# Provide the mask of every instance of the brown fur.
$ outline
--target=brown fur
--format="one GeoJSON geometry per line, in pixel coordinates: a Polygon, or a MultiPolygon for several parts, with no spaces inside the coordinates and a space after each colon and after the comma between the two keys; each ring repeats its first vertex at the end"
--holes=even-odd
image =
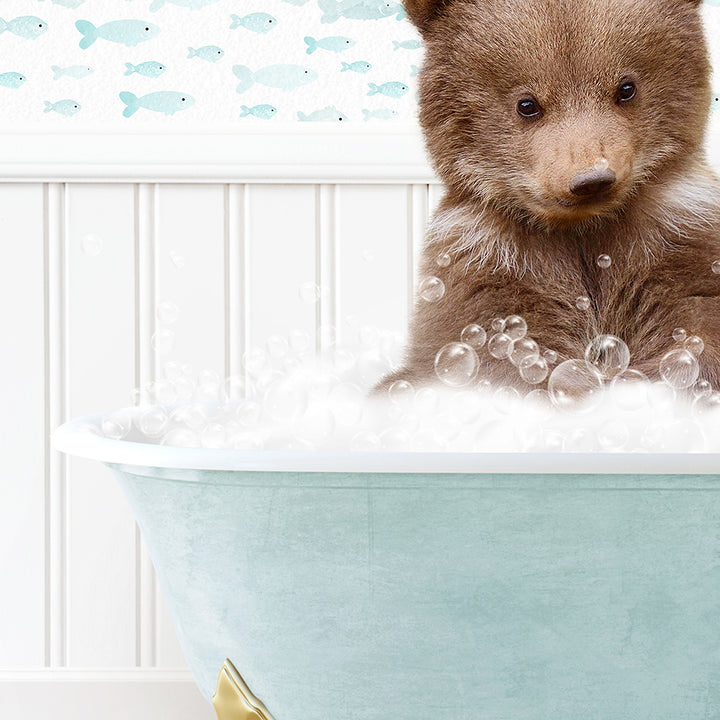
{"type": "MultiPolygon", "coordinates": [[[[704,162],[703,143],[710,102],[710,69],[697,0],[405,0],[408,13],[425,37],[426,59],[420,77],[420,117],[431,159],[448,190],[432,222],[420,266],[421,277],[436,276],[444,281],[447,293],[439,302],[416,301],[404,367],[380,383],[382,389],[399,377],[419,383],[434,379],[434,356],[447,342],[458,341],[465,325],[479,323],[489,331],[492,318],[518,314],[527,319],[528,335],[563,358],[582,357],[591,338],[600,333],[619,335],[629,346],[633,366],[655,378],[661,356],[676,345],[670,334],[678,326],[705,339],[705,351],[700,357],[702,377],[720,386],[720,276],[711,272],[711,264],[720,258],[720,183],[704,162]],[[562,204],[579,200],[568,189],[575,174],[594,165],[611,168],[618,180],[606,197],[571,207],[562,204]],[[523,119],[516,110],[517,101],[531,93],[545,110],[539,120],[523,119]],[[628,77],[636,83],[636,96],[625,104],[616,102],[617,86],[628,77]],[[612,257],[612,267],[601,270],[595,261],[602,252],[612,257]],[[584,294],[593,301],[590,311],[576,308],[576,298],[584,294]],[[439,267],[435,259],[446,250],[453,257],[449,267],[439,267]]],[[[496,361],[483,348],[481,377],[531,390],[508,360],[496,361]]]]}

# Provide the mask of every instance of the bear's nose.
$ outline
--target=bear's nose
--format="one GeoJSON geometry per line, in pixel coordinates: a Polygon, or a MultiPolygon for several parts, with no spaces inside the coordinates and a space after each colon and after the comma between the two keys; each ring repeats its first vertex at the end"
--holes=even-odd
{"type": "Polygon", "coordinates": [[[612,170],[604,168],[591,168],[577,173],[570,183],[570,190],[572,194],[579,196],[588,196],[597,194],[609,188],[616,182],[616,178],[615,174],[612,170]]]}

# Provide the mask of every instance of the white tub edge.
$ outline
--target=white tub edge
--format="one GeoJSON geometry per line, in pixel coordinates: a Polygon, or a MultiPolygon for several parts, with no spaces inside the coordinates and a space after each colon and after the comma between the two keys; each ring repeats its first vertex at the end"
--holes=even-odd
{"type": "Polygon", "coordinates": [[[198,470],[281,472],[395,473],[492,474],[627,474],[650,475],[720,475],[720,453],[524,453],[372,452],[231,450],[170,447],[105,438],[89,430],[89,426],[97,426],[105,412],[74,419],[58,427],[52,435],[53,447],[66,454],[111,463],[138,466],[198,470]]]}

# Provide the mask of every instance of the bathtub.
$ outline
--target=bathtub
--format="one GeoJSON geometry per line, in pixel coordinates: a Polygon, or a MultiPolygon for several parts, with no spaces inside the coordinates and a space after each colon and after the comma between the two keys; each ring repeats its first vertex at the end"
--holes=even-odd
{"type": "Polygon", "coordinates": [[[623,455],[268,452],[175,448],[106,439],[86,430],[95,416],[68,422],[55,432],[54,447],[70,454],[97,459],[109,466],[122,486],[147,543],[184,652],[201,692],[215,704],[220,720],[622,720],[697,720],[720,717],[720,455],[623,455]]]}

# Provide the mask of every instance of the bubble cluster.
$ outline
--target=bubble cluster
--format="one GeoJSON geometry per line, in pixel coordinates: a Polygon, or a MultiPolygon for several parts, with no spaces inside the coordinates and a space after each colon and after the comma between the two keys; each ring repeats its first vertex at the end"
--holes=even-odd
{"type": "MultiPolygon", "coordinates": [[[[157,379],[131,391],[132,407],[105,414],[96,430],[107,438],[175,446],[253,450],[346,450],[356,452],[404,451],[681,452],[703,450],[713,438],[720,438],[720,392],[700,376],[699,358],[704,349],[703,339],[677,327],[672,334],[677,344],[665,353],[650,377],[632,366],[630,350],[620,337],[604,333],[592,338],[579,359],[560,356],[556,350],[539,346],[523,316],[494,317],[491,337],[479,323],[466,324],[453,341],[441,346],[434,359],[434,380],[398,376],[370,398],[368,390],[400,365],[405,341],[401,336],[348,318],[343,335],[354,334],[352,345],[339,345],[335,326],[318,327],[316,344],[305,331],[270,335],[263,344],[248,348],[234,374],[224,378],[215,370],[195,371],[191,365],[175,360],[166,360],[157,379]],[[493,368],[516,380],[499,386],[490,383],[493,368]]],[[[171,328],[179,312],[175,305],[163,300],[155,309],[159,327],[152,339],[160,355],[160,340],[174,337],[171,328]]]]}

